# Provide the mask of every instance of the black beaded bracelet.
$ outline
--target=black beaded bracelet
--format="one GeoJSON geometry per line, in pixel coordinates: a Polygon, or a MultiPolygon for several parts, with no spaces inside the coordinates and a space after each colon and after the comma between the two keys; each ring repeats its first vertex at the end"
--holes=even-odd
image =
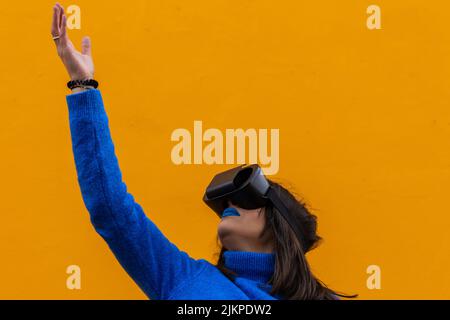
{"type": "Polygon", "coordinates": [[[96,80],[92,79],[88,79],[84,80],[72,80],[67,83],[67,87],[70,89],[72,89],[76,87],[79,87],[90,86],[96,89],[98,87],[98,83],[96,80]]]}

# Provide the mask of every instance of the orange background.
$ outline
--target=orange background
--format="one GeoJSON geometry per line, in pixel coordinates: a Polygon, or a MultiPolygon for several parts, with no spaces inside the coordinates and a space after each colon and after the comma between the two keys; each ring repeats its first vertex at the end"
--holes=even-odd
{"type": "MultiPolygon", "coordinates": [[[[68,30],[72,41],[80,48],[82,35],[91,35],[95,66],[122,172],[130,192],[171,241],[195,257],[215,261],[217,217],[200,201],[205,187],[215,173],[233,166],[188,165],[176,166],[170,160],[172,131],[180,127],[193,131],[193,120],[203,120],[203,128],[280,128],[280,169],[275,178],[299,193],[319,217],[319,233],[326,241],[308,257],[316,275],[331,287],[367,299],[450,299],[449,212],[450,154],[450,3],[443,1],[375,1],[381,8],[382,30],[367,30],[366,9],[373,1],[346,1],[197,1],[80,1],[61,1],[65,8],[72,3],[81,6],[81,30],[68,30]],[[381,290],[368,290],[366,268],[373,263],[381,267],[381,290]]],[[[2,3],[0,67],[0,102],[1,108],[0,143],[1,156],[0,298],[79,299],[143,299],[147,298],[125,273],[91,225],[79,191],[71,147],[66,100],[68,76],[57,54],[50,33],[53,1],[21,2],[2,3]],[[81,290],[66,289],[66,266],[73,264],[81,266],[81,290]]]]}

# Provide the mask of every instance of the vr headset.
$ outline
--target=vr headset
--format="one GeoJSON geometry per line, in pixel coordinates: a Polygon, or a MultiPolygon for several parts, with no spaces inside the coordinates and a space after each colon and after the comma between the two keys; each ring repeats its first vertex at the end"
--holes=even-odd
{"type": "Polygon", "coordinates": [[[244,165],[216,174],[206,189],[202,200],[222,219],[222,212],[229,206],[228,201],[241,208],[250,210],[259,208],[271,204],[277,209],[290,226],[295,233],[305,251],[305,240],[302,226],[295,222],[294,218],[264,175],[261,168],[256,164],[244,165]]]}

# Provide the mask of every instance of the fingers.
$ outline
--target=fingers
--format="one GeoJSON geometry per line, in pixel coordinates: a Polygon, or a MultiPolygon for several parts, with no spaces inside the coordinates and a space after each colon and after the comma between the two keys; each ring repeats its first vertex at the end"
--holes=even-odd
{"type": "Polygon", "coordinates": [[[58,36],[60,37],[54,40],[58,48],[61,48],[69,45],[70,41],[67,34],[67,18],[65,14],[64,9],[59,3],[56,3],[54,7],[52,29],[52,36],[58,36]]]}
{"type": "Polygon", "coordinates": [[[51,31],[52,35],[55,35],[55,33],[57,30],[57,9],[55,5],[53,8],[53,16],[52,20],[51,31]]]}
{"type": "Polygon", "coordinates": [[[84,54],[90,56],[91,56],[91,41],[89,36],[84,36],[82,40],[82,54],[84,54]]]}
{"type": "Polygon", "coordinates": [[[59,8],[59,30],[62,31],[63,25],[64,9],[58,2],[57,4],[59,8]]]}
{"type": "Polygon", "coordinates": [[[66,18],[65,13],[62,17],[62,24],[61,33],[61,37],[64,37],[65,38],[67,34],[66,31],[66,18]]]}
{"type": "Polygon", "coordinates": [[[51,32],[53,36],[55,36],[59,35],[59,8],[56,4],[53,8],[53,16],[51,32]]]}
{"type": "Polygon", "coordinates": [[[60,7],[59,3],[56,3],[57,16],[56,23],[56,28],[59,33],[60,31],[60,26],[61,20],[60,22],[61,14],[61,5],[60,7]]]}
{"type": "MultiPolygon", "coordinates": [[[[52,26],[51,30],[52,36],[59,36],[59,38],[55,40],[56,44],[59,49],[69,47],[74,49],[73,45],[69,39],[67,32],[67,18],[65,14],[64,8],[57,2],[53,8],[53,19],[52,26]]],[[[85,36],[82,41],[82,52],[83,54],[91,56],[91,41],[89,37],[85,36]]]]}

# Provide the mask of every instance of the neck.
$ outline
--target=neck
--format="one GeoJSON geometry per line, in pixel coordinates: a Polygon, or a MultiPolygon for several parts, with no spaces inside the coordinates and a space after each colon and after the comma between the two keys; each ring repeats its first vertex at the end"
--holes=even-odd
{"type": "Polygon", "coordinates": [[[253,243],[250,241],[243,241],[240,243],[236,243],[233,245],[227,245],[226,250],[235,251],[255,252],[264,253],[273,253],[275,250],[274,246],[272,242],[257,243],[253,243]]]}
{"type": "Polygon", "coordinates": [[[275,253],[244,251],[233,251],[223,251],[224,263],[225,267],[235,272],[238,276],[260,282],[265,283],[269,281],[273,274],[275,265],[275,253]]]}

